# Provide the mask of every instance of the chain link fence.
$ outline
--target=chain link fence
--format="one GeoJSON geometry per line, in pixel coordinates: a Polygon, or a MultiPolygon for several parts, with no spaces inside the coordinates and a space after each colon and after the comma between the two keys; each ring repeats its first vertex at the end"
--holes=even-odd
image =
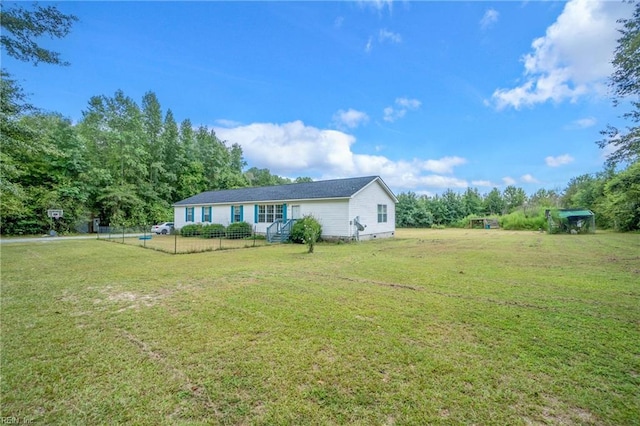
{"type": "Polygon", "coordinates": [[[99,226],[97,238],[101,240],[146,248],[173,254],[194,253],[218,250],[236,249],[263,246],[268,244],[265,236],[256,234],[255,230],[248,223],[247,226],[226,228],[221,225],[188,225],[179,230],[172,229],[169,233],[165,234],[152,232],[152,225],[135,227],[113,226],[99,226]]]}

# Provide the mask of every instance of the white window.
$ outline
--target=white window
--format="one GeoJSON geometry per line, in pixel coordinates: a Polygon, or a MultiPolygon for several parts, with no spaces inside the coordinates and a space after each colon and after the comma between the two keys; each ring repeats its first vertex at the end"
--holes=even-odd
{"type": "Polygon", "coordinates": [[[258,205],[258,223],[271,223],[275,221],[283,218],[283,205],[279,204],[270,204],[266,205],[258,205]]]}
{"type": "Polygon", "coordinates": [[[378,204],[377,207],[377,211],[378,223],[386,223],[387,221],[387,205],[385,204],[378,204]]]}

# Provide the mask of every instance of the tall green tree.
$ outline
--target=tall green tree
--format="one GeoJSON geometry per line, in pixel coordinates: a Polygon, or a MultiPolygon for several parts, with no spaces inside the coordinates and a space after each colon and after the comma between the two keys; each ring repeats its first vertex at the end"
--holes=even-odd
{"type": "Polygon", "coordinates": [[[433,222],[433,215],[427,208],[427,204],[423,197],[418,197],[414,192],[410,192],[406,193],[401,193],[397,196],[398,202],[396,205],[396,225],[399,227],[409,228],[430,227],[433,222]]]}
{"type": "Polygon", "coordinates": [[[162,109],[155,93],[151,92],[147,92],[143,97],[142,102],[142,124],[146,138],[145,142],[145,147],[148,154],[148,164],[147,166],[149,182],[160,196],[167,196],[167,191],[161,183],[161,177],[164,173],[165,148],[162,137],[163,129],[162,109]]]}
{"type": "Polygon", "coordinates": [[[503,198],[498,188],[494,187],[484,198],[484,205],[485,213],[492,215],[497,214],[502,214],[506,206],[503,198]]]}
{"type": "Polygon", "coordinates": [[[539,189],[533,194],[529,197],[530,205],[533,207],[539,206],[540,207],[559,207],[560,203],[560,196],[556,190],[539,189]]]}
{"type": "Polygon", "coordinates": [[[614,166],[620,163],[632,163],[640,160],[640,32],[640,3],[636,2],[633,17],[618,21],[623,25],[617,47],[614,53],[613,65],[614,69],[610,82],[614,98],[614,105],[619,106],[628,102],[632,110],[623,114],[622,118],[632,123],[623,130],[611,125],[601,132],[605,138],[598,142],[601,148],[609,146],[614,149],[607,157],[608,164],[614,166]]]}
{"type": "Polygon", "coordinates": [[[508,185],[505,189],[503,193],[503,198],[505,205],[506,209],[510,212],[522,206],[526,202],[527,196],[525,192],[522,188],[518,188],[512,185],[508,185]]]}
{"type": "Polygon", "coordinates": [[[266,168],[260,169],[256,167],[252,167],[245,172],[245,176],[250,186],[267,186],[285,184],[291,183],[290,179],[280,177],[271,173],[269,169],[266,168]]]}
{"type": "Polygon", "coordinates": [[[464,206],[465,212],[465,216],[470,215],[482,215],[484,211],[482,196],[480,194],[477,188],[467,188],[462,197],[462,202],[464,206]]]}
{"type": "Polygon", "coordinates": [[[93,203],[103,222],[119,223],[115,220],[122,222],[126,218],[131,221],[144,221],[144,200],[149,198],[148,171],[148,161],[149,155],[145,145],[146,138],[140,109],[134,101],[119,90],[112,97],[98,96],[91,98],[87,110],[83,112],[83,119],[79,125],[79,131],[87,143],[91,161],[95,170],[95,191],[92,195],[93,203]]]}
{"type": "MultiPolygon", "coordinates": [[[[32,219],[24,219],[33,216],[33,209],[30,203],[32,188],[25,186],[24,178],[28,176],[27,166],[23,160],[28,157],[46,153],[50,150],[50,145],[41,145],[37,141],[41,139],[41,129],[35,128],[22,120],[23,115],[34,112],[35,108],[28,103],[26,95],[17,81],[5,68],[0,71],[0,135],[2,135],[2,149],[0,149],[0,194],[2,198],[2,207],[0,211],[0,232],[7,232],[6,224],[32,219]]],[[[78,19],[74,16],[61,13],[55,6],[34,5],[30,10],[19,6],[9,7],[3,3],[0,7],[0,46],[6,55],[25,62],[64,65],[69,64],[62,60],[59,53],[42,47],[36,40],[45,35],[55,38],[63,38],[68,34],[73,23],[78,19]]],[[[37,229],[37,222],[46,219],[46,213],[40,212],[33,229],[37,229]]]]}
{"type": "Polygon", "coordinates": [[[165,168],[164,180],[169,188],[169,199],[171,203],[175,202],[180,200],[178,193],[178,183],[184,162],[184,150],[179,138],[179,129],[174,117],[173,112],[169,109],[164,117],[162,136],[162,144],[164,147],[164,170],[165,168]]]}
{"type": "Polygon", "coordinates": [[[602,211],[611,219],[613,228],[622,231],[631,231],[640,229],[640,161],[637,161],[624,170],[618,173],[610,179],[604,185],[604,194],[607,200],[603,205],[602,211]]]}

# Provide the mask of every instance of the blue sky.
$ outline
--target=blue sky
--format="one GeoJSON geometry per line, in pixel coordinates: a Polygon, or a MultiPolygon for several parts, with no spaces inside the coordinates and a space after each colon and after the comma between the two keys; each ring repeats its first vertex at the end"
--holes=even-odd
{"type": "Polygon", "coordinates": [[[540,188],[562,189],[572,177],[602,170],[604,154],[595,144],[607,123],[620,124],[620,111],[613,107],[606,87],[618,35],[616,19],[632,16],[632,5],[614,1],[574,0],[566,2],[404,2],[380,1],[354,2],[54,2],[61,11],[79,16],[71,34],[63,40],[42,40],[71,63],[71,67],[33,66],[2,57],[2,66],[17,77],[35,105],[79,121],[92,95],[113,95],[119,88],[139,103],[146,91],[156,92],[164,111],[170,108],[179,122],[188,117],[195,126],[205,125],[215,129],[220,139],[241,145],[249,167],[269,168],[273,174],[289,177],[308,176],[317,179],[379,174],[396,193],[409,191],[432,195],[448,189],[459,191],[475,186],[483,193],[512,184],[532,193],[540,188]]]}

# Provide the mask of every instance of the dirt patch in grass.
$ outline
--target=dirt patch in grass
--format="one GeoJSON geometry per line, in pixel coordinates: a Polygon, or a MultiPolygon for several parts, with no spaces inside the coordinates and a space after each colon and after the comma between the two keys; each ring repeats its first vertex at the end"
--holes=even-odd
{"type": "Polygon", "coordinates": [[[535,425],[566,425],[570,426],[575,425],[603,425],[605,423],[597,419],[592,413],[585,409],[577,407],[568,406],[553,396],[545,395],[541,397],[543,403],[538,416],[532,417],[528,416],[522,417],[526,424],[535,425]]]}
{"type": "Polygon", "coordinates": [[[319,277],[324,279],[339,280],[351,282],[355,282],[365,284],[370,284],[380,286],[389,287],[393,288],[417,291],[421,290],[420,288],[413,286],[399,283],[387,282],[373,280],[360,278],[341,276],[332,275],[328,274],[316,273],[308,273],[315,277],[319,277]]]}
{"type": "Polygon", "coordinates": [[[164,289],[158,292],[150,294],[146,294],[130,291],[120,291],[109,286],[99,290],[100,296],[93,301],[94,305],[98,305],[105,309],[109,309],[113,307],[117,308],[115,312],[119,313],[131,309],[139,309],[143,307],[150,307],[154,306],[161,300],[173,294],[173,290],[164,289]]]}

